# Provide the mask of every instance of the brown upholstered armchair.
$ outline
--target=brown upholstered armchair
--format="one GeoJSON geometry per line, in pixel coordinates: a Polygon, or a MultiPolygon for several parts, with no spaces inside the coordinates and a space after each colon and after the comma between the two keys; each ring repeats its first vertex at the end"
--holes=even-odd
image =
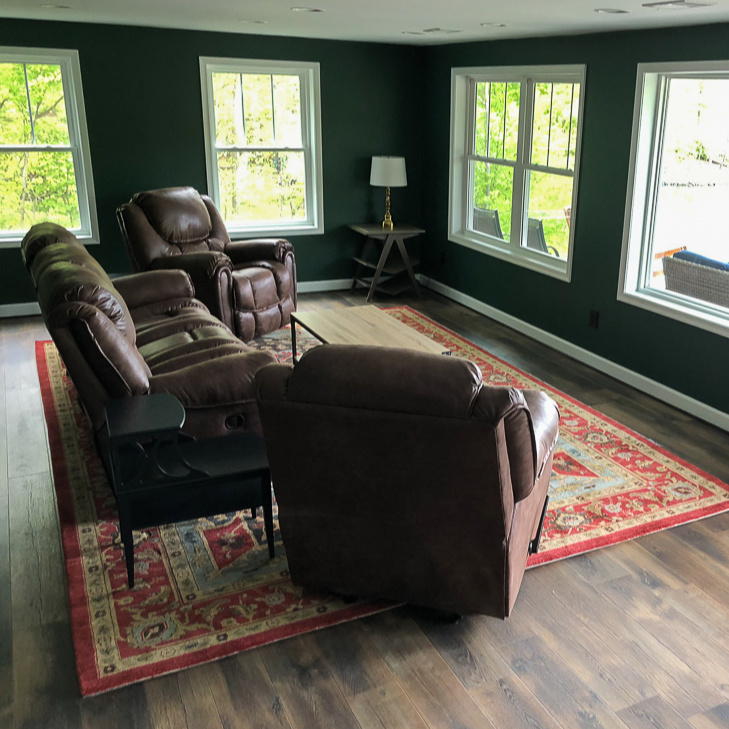
{"type": "Polygon", "coordinates": [[[559,418],[556,403],[542,392],[483,386],[478,368],[466,360],[398,349],[325,344],[306,353],[295,367],[273,364],[258,370],[254,383],[279,511],[279,522],[293,582],[346,595],[385,598],[462,614],[484,614],[504,618],[511,612],[520,587],[528,554],[536,549],[546,503],[559,418]]]}
{"type": "Polygon", "coordinates": [[[130,202],[118,208],[117,218],[135,270],[183,269],[191,276],[195,290],[195,296],[206,304],[210,311],[245,341],[288,325],[291,312],[296,310],[296,268],[292,243],[283,239],[261,239],[231,242],[222,219],[212,200],[190,187],[175,187],[134,194],[130,202]]]}

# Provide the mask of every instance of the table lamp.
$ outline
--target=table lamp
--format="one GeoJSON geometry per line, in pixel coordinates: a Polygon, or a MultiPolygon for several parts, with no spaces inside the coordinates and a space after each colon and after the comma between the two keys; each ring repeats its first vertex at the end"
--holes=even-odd
{"type": "Polygon", "coordinates": [[[372,160],[370,182],[370,186],[378,186],[386,188],[385,204],[385,217],[382,223],[383,229],[393,230],[393,223],[390,211],[390,187],[405,187],[407,183],[406,166],[404,157],[389,156],[373,156],[372,160]]]}

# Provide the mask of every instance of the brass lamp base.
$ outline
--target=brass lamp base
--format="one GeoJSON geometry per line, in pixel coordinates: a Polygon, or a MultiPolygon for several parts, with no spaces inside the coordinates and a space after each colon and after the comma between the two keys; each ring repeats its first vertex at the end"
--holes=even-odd
{"type": "Polygon", "coordinates": [[[386,187],[385,208],[385,217],[382,223],[383,229],[392,230],[394,226],[390,211],[390,187],[386,187]]]}

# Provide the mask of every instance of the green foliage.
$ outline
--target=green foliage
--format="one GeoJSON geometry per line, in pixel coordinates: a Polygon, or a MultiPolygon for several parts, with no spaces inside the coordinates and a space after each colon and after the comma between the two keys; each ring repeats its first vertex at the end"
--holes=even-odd
{"type": "Polygon", "coordinates": [[[302,141],[299,76],[292,75],[213,73],[213,83],[221,213],[228,223],[248,224],[305,219],[305,164],[302,141]]]}
{"type": "MultiPolygon", "coordinates": [[[[476,84],[476,106],[474,150],[476,155],[490,158],[490,162],[476,161],[472,169],[474,206],[498,211],[502,231],[507,241],[511,239],[511,220],[514,178],[512,165],[498,162],[515,162],[517,158],[519,108],[521,101],[521,88],[519,83],[481,82],[476,84]]],[[[578,84],[556,83],[535,83],[531,157],[531,164],[558,170],[574,170],[576,148],[580,89],[578,84]]],[[[569,242],[569,230],[565,209],[571,205],[573,177],[527,170],[528,217],[542,219],[548,245],[554,246],[562,258],[567,256],[569,242]]]]}
{"type": "Polygon", "coordinates": [[[0,231],[24,231],[34,223],[48,220],[76,229],[80,224],[79,207],[72,154],[69,150],[69,133],[63,89],[61,66],[53,64],[0,63],[0,192],[3,202],[0,212],[0,231]],[[44,149],[44,145],[60,145],[67,148],[51,152],[44,149]],[[8,146],[31,146],[31,149],[9,150],[8,146]]]}

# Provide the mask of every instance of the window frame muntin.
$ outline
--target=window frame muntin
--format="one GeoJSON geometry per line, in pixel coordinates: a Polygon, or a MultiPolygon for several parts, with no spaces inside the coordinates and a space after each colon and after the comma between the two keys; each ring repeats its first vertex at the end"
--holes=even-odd
{"type": "MultiPolygon", "coordinates": [[[[520,96],[519,129],[527,131],[519,134],[517,159],[515,171],[521,169],[522,179],[515,179],[512,200],[512,233],[514,229],[515,211],[523,211],[526,197],[525,174],[527,170],[544,171],[550,174],[559,173],[558,169],[531,164],[531,142],[533,138],[533,114],[534,100],[526,81],[531,78],[531,91],[538,82],[557,83],[561,82],[578,83],[580,87],[573,181],[572,210],[577,208],[584,113],[586,74],[586,64],[536,65],[451,68],[450,144],[449,163],[449,209],[448,240],[491,256],[570,282],[574,244],[574,225],[570,226],[568,255],[565,260],[522,246],[528,215],[520,214],[519,243],[508,242],[468,229],[472,222],[472,215],[468,203],[472,194],[472,161],[467,151],[475,123],[475,87],[478,82],[512,83],[518,81],[526,93],[520,96]]],[[[491,159],[492,163],[503,164],[504,160],[491,159]]]]}
{"type": "Polygon", "coordinates": [[[662,62],[641,63],[637,64],[630,157],[617,300],[725,337],[729,337],[729,309],[677,293],[651,288],[645,285],[646,270],[650,268],[649,256],[653,247],[651,237],[649,246],[645,242],[646,227],[655,225],[656,181],[662,152],[663,134],[660,139],[660,153],[656,152],[655,139],[659,126],[662,132],[665,127],[665,90],[660,88],[662,79],[683,78],[696,78],[729,79],[729,59],[720,61],[662,62]]]}
{"type": "MultiPolygon", "coordinates": [[[[298,75],[300,79],[302,148],[276,147],[271,151],[303,151],[305,160],[305,185],[306,219],[300,222],[291,221],[287,224],[244,226],[225,223],[231,238],[243,238],[261,235],[271,236],[324,233],[320,69],[319,62],[288,61],[201,56],[199,60],[200,68],[206,166],[208,191],[215,204],[220,208],[218,165],[216,139],[212,74],[217,72],[242,74],[254,72],[273,74],[298,75]]],[[[253,149],[263,151],[269,148],[247,146],[242,150],[253,149]]]]}
{"type": "MultiPolygon", "coordinates": [[[[61,66],[64,101],[69,134],[69,146],[63,145],[63,151],[70,149],[74,165],[74,174],[79,205],[79,228],[70,229],[79,240],[86,244],[98,244],[100,240],[96,201],[81,74],[79,52],[75,49],[64,49],[4,46],[0,46],[0,63],[9,63],[57,65],[61,66]]],[[[19,247],[25,234],[0,230],[0,249],[19,247]]],[[[0,145],[0,154],[17,147],[30,146],[36,151],[52,151],[60,145],[0,145]]]]}

